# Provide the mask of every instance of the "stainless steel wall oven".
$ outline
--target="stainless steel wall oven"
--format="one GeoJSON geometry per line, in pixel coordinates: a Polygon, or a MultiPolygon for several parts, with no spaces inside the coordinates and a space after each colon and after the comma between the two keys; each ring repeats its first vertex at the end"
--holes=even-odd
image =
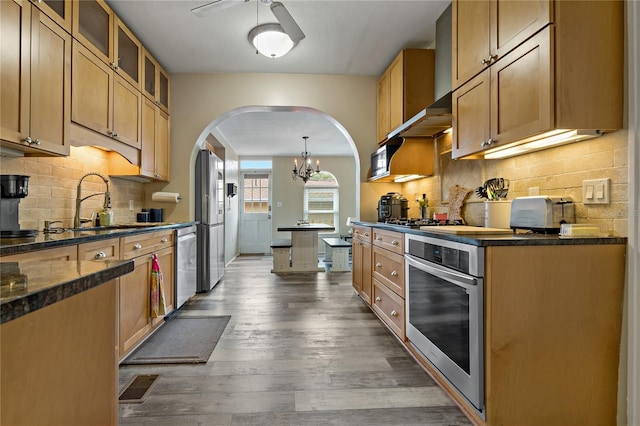
{"type": "Polygon", "coordinates": [[[407,233],[405,238],[406,298],[406,334],[412,345],[483,415],[484,411],[484,361],[483,300],[484,248],[442,239],[407,233]]]}

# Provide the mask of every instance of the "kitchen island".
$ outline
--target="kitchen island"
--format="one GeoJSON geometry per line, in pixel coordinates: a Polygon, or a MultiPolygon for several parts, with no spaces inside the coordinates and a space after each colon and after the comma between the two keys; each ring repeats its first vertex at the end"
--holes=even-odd
{"type": "MultiPolygon", "coordinates": [[[[459,235],[438,232],[437,226],[421,229],[374,223],[356,222],[353,229],[372,236],[373,252],[381,255],[359,263],[373,270],[370,274],[361,273],[357,284],[354,264],[354,289],[425,369],[451,396],[474,423],[490,425],[582,424],[587,425],[616,424],[618,372],[625,270],[626,238],[613,237],[562,238],[557,235],[524,233],[495,235],[459,235]],[[418,329],[445,319],[434,311],[420,311],[422,303],[414,303],[425,282],[450,286],[427,269],[418,269],[415,257],[434,260],[423,263],[442,269],[440,261],[449,256],[455,276],[463,275],[475,279],[478,296],[475,301],[469,296],[469,306],[475,306],[479,315],[479,343],[469,343],[467,351],[480,358],[480,407],[475,405],[431,361],[433,354],[419,350],[421,337],[403,333],[413,322],[412,318],[422,316],[418,329]],[[392,265],[383,255],[384,232],[391,232],[400,247],[404,243],[404,281],[394,288],[385,270],[392,265]],[[461,253],[477,253],[479,274],[464,271],[465,256],[461,253]],[[384,308],[391,300],[395,302],[390,315],[384,308]],[[420,245],[421,240],[433,246],[420,245]],[[374,289],[367,296],[366,288],[374,289]],[[361,281],[367,277],[372,283],[361,281]]],[[[401,267],[392,266],[401,277],[401,267]]]]}
{"type": "Polygon", "coordinates": [[[117,403],[118,378],[117,367],[117,279],[134,270],[134,261],[37,261],[0,262],[1,273],[0,300],[1,305],[0,346],[0,424],[14,425],[47,424],[93,424],[116,425],[118,420],[117,403]]]}
{"type": "MultiPolygon", "coordinates": [[[[291,268],[285,271],[288,272],[320,272],[325,270],[318,267],[318,233],[321,231],[333,231],[336,229],[332,226],[323,224],[303,224],[294,226],[281,225],[276,229],[280,232],[291,232],[291,268]]],[[[277,272],[285,272],[283,269],[277,272]]]]}

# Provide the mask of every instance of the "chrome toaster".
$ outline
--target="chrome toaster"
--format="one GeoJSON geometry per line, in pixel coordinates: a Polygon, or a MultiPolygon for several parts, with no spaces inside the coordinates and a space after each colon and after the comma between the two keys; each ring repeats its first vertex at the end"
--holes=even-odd
{"type": "Polygon", "coordinates": [[[513,229],[521,229],[544,233],[559,232],[560,225],[564,223],[575,223],[575,206],[571,197],[537,196],[528,196],[526,197],[518,197],[513,200],[511,205],[510,226],[513,229]]]}

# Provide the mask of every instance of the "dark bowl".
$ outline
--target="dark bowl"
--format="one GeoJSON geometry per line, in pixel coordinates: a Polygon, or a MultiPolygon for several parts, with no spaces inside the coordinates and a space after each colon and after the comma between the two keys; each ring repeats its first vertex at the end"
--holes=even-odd
{"type": "Polygon", "coordinates": [[[25,198],[28,194],[28,184],[29,176],[21,175],[0,175],[0,194],[2,198],[25,198]]]}

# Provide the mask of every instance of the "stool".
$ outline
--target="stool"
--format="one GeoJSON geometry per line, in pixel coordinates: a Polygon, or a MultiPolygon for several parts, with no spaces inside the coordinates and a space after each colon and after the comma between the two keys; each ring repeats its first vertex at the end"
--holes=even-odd
{"type": "Polygon", "coordinates": [[[273,239],[270,246],[272,250],[273,254],[273,268],[270,272],[275,272],[288,270],[291,268],[290,257],[290,253],[292,244],[290,239],[273,239]]]}
{"type": "Polygon", "coordinates": [[[345,271],[350,271],[349,264],[349,250],[352,245],[346,241],[339,238],[322,238],[325,245],[325,251],[330,249],[332,253],[331,258],[332,263],[331,264],[330,271],[338,272],[345,271]]]}

